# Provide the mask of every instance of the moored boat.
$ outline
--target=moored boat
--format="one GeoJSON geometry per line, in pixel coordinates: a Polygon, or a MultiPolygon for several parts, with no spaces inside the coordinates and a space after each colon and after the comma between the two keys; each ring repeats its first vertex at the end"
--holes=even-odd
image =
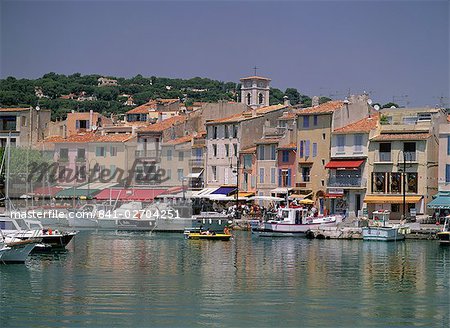
{"type": "Polygon", "coordinates": [[[384,210],[379,211],[373,211],[373,222],[367,227],[363,227],[362,230],[363,240],[370,241],[399,241],[405,239],[405,235],[408,231],[409,227],[402,225],[389,225],[389,219],[390,211],[384,210]]]}
{"type": "Polygon", "coordinates": [[[232,238],[232,234],[230,232],[228,228],[225,228],[223,232],[219,233],[214,232],[210,231],[205,231],[201,229],[196,228],[186,229],[184,232],[185,239],[202,240],[213,240],[228,241],[232,238]]]}
{"type": "Polygon", "coordinates": [[[437,233],[437,237],[442,245],[450,245],[450,216],[446,216],[443,229],[442,231],[437,233]]]}
{"type": "Polygon", "coordinates": [[[21,240],[8,242],[0,241],[0,263],[24,263],[31,252],[40,241],[39,239],[29,239],[27,240],[21,240]]]}
{"type": "Polygon", "coordinates": [[[275,219],[264,222],[257,226],[252,226],[252,234],[262,237],[305,237],[308,231],[320,228],[326,226],[334,226],[342,220],[341,215],[319,216],[311,216],[306,208],[301,207],[299,208],[280,208],[275,219]]]}

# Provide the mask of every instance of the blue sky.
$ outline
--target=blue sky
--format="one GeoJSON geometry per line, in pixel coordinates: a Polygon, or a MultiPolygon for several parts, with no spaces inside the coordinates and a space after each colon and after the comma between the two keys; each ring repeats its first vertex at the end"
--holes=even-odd
{"type": "Polygon", "coordinates": [[[383,103],[394,100],[402,105],[417,106],[433,106],[439,102],[438,96],[449,97],[449,1],[277,1],[197,1],[165,1],[13,1],[1,0],[1,48],[0,77],[35,78],[51,71],[67,74],[77,72],[129,77],[137,74],[184,78],[199,76],[226,81],[238,81],[240,77],[252,74],[252,66],[260,67],[258,74],[272,78],[272,87],[281,88],[294,87],[306,95],[324,95],[342,99],[347,93],[370,92],[373,100],[383,103]]]}

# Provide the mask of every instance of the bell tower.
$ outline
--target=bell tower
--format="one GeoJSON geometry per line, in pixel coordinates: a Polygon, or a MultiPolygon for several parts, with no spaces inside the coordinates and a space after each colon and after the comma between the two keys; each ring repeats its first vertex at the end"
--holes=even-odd
{"type": "Polygon", "coordinates": [[[255,74],[254,76],[246,77],[240,79],[242,85],[241,88],[241,102],[253,108],[253,109],[261,107],[269,106],[269,93],[270,89],[269,85],[271,80],[268,78],[258,76],[255,74]]]}

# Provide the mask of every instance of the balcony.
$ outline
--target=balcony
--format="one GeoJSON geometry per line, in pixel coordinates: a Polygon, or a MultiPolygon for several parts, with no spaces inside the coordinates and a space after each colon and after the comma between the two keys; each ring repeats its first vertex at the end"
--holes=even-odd
{"type": "Polygon", "coordinates": [[[204,167],[204,162],[202,157],[194,157],[189,159],[189,165],[192,167],[204,167]]]}
{"type": "Polygon", "coordinates": [[[155,161],[160,159],[160,152],[156,150],[136,150],[135,157],[139,159],[142,159],[155,160],[155,161]]]}
{"type": "Polygon", "coordinates": [[[366,186],[366,179],[360,177],[336,176],[332,176],[328,178],[327,186],[330,187],[334,187],[343,188],[347,187],[360,188],[365,188],[366,186]]]}
{"type": "Polygon", "coordinates": [[[375,162],[392,162],[392,156],[391,152],[377,152],[379,153],[375,153],[375,162]]]}
{"type": "Polygon", "coordinates": [[[76,157],[75,159],[76,163],[84,163],[86,162],[86,158],[84,157],[76,157]]]}
{"type": "MultiPolygon", "coordinates": [[[[415,162],[417,161],[417,157],[416,152],[405,152],[404,154],[405,160],[406,158],[406,163],[411,162],[415,162]]],[[[399,162],[402,163],[403,163],[404,158],[400,157],[399,162]]]]}

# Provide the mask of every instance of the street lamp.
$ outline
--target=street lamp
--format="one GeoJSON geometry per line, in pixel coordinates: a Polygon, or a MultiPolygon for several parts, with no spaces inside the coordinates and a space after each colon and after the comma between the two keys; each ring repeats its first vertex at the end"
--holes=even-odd
{"type": "MultiPolygon", "coordinates": [[[[239,198],[238,200],[239,192],[239,174],[240,160],[238,155],[236,165],[236,203],[235,220],[236,220],[240,218],[239,207],[239,198]]],[[[231,163],[230,164],[230,169],[233,169],[233,167],[231,163]]],[[[233,171],[234,173],[234,170],[233,171]]]]}

